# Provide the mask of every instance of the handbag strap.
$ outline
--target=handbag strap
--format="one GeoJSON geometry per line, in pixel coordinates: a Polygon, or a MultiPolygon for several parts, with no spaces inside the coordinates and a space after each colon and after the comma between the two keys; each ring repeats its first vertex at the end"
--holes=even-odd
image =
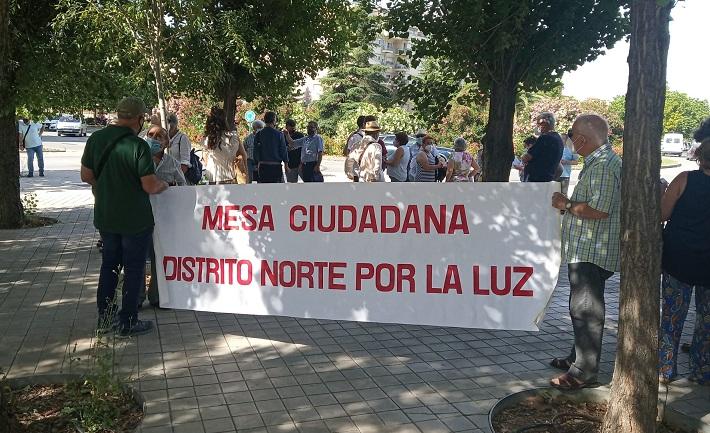
{"type": "Polygon", "coordinates": [[[120,135],[110,142],[106,147],[102,153],[99,160],[95,170],[94,171],[94,176],[97,181],[106,163],[108,158],[114,149],[117,143],[122,139],[132,134],[132,132],[127,132],[120,135]]]}
{"type": "Polygon", "coordinates": [[[26,147],[25,140],[26,142],[26,138],[32,126],[32,125],[31,121],[27,126],[27,127],[26,131],[23,137],[22,144],[23,147],[26,147]]]}

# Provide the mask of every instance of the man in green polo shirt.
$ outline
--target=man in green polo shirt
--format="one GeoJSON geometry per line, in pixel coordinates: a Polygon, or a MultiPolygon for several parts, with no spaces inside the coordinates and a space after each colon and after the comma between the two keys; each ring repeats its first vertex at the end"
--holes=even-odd
{"type": "Polygon", "coordinates": [[[146,107],[142,100],[135,98],[125,98],[118,104],[117,111],[118,118],[115,123],[92,134],[86,144],[81,163],[81,180],[93,186],[95,195],[94,224],[99,231],[103,240],[103,252],[97,296],[98,315],[98,331],[106,331],[111,325],[111,311],[120,270],[123,266],[124,279],[121,311],[119,315],[118,334],[123,337],[144,334],[152,330],[153,322],[138,320],[138,295],[144,284],[144,273],[147,250],[151,239],[154,223],[149,195],[160,193],[168,187],[167,183],[158,179],[155,173],[149,145],[137,136],[142,129],[145,119],[146,107]]]}

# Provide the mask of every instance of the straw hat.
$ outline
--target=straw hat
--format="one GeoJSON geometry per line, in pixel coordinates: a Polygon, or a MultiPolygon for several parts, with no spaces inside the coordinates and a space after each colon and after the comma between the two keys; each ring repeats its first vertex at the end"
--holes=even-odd
{"type": "Polygon", "coordinates": [[[381,129],[377,121],[370,121],[366,123],[364,130],[366,132],[371,132],[380,131],[381,129]]]}

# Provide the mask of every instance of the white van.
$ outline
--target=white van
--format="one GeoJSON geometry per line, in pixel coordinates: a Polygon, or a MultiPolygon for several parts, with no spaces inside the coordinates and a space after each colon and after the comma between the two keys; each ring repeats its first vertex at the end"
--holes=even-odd
{"type": "Polygon", "coordinates": [[[683,135],[679,133],[668,133],[664,135],[661,146],[661,154],[669,154],[679,156],[681,156],[685,149],[685,147],[683,139],[683,135]]]}

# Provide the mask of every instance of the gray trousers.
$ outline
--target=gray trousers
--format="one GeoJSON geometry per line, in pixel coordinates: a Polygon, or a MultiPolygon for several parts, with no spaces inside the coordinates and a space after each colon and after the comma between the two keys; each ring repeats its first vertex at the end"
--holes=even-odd
{"type": "Polygon", "coordinates": [[[567,360],[572,363],[569,373],[574,377],[584,381],[595,381],[598,373],[605,318],[605,310],[604,293],[606,280],[614,274],[592,263],[584,262],[568,264],[570,287],[569,309],[574,331],[574,345],[567,360]]]}

